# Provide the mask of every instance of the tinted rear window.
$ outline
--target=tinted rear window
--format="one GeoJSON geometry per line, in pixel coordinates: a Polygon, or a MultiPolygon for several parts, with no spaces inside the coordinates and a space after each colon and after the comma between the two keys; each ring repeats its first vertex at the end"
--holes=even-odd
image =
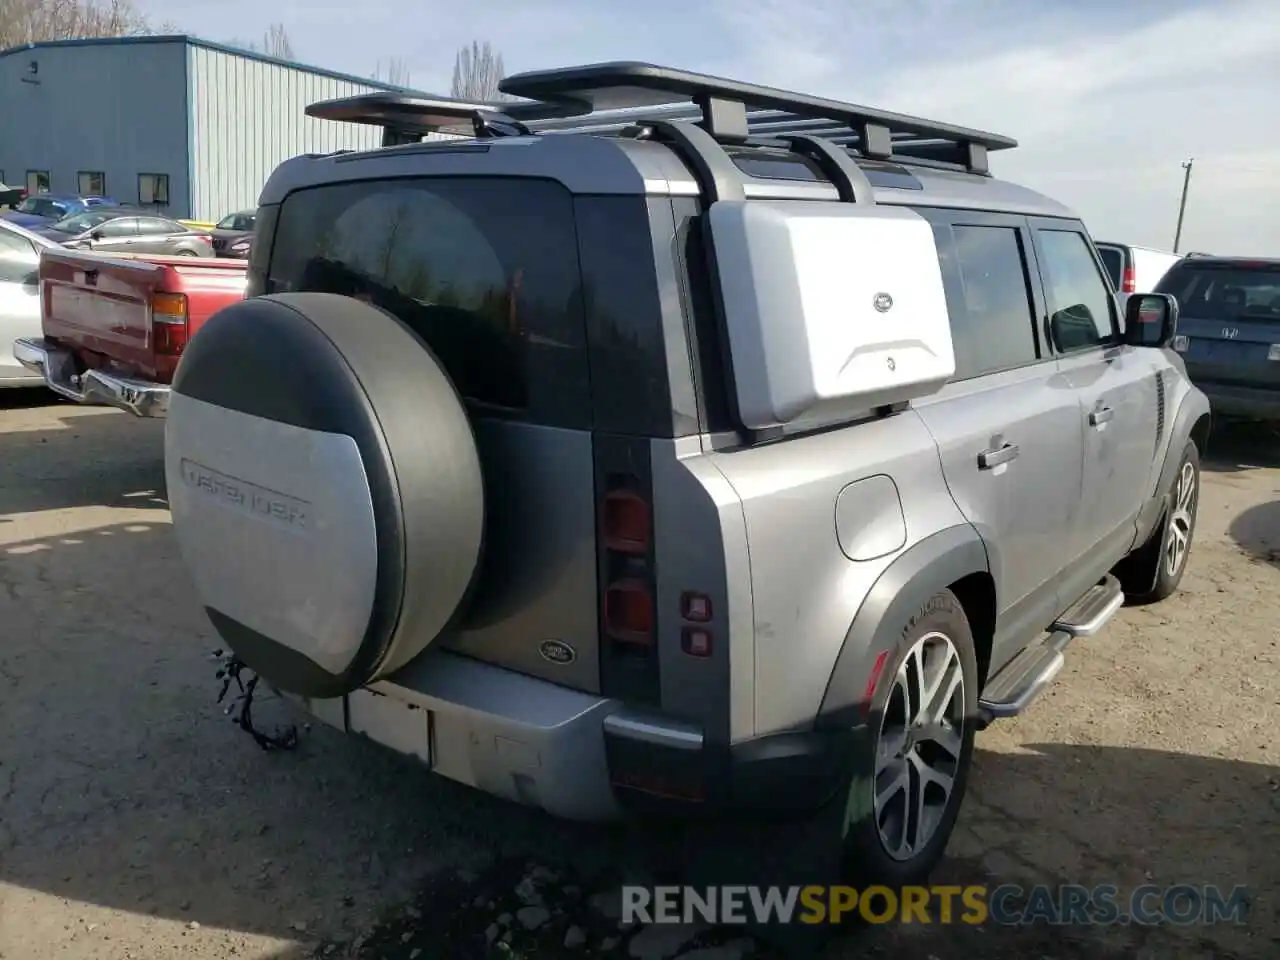
{"type": "Polygon", "coordinates": [[[1115,290],[1119,291],[1122,283],[1124,257],[1121,250],[1111,247],[1098,247],[1098,252],[1115,290]]]}
{"type": "Polygon", "coordinates": [[[591,406],[572,195],[556,184],[543,180],[482,178],[418,178],[334,184],[293,192],[282,205],[267,273],[266,292],[321,291],[360,297],[395,314],[432,348],[464,398],[538,422],[566,426],[590,426],[591,406]]]}
{"type": "Polygon", "coordinates": [[[1231,320],[1246,317],[1253,319],[1280,319],[1280,267],[1250,268],[1197,265],[1184,261],[1166,274],[1157,286],[1157,292],[1172,294],[1177,299],[1181,312],[1190,317],[1214,320],[1231,320]]]}

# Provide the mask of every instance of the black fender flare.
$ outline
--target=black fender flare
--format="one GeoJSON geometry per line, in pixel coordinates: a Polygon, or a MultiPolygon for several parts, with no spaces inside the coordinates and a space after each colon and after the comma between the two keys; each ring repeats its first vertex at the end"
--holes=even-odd
{"type": "Polygon", "coordinates": [[[899,555],[879,576],[860,606],[842,644],[818,713],[816,725],[823,728],[834,727],[851,728],[863,725],[862,707],[869,674],[879,653],[894,647],[910,618],[941,590],[969,575],[990,572],[987,549],[976,529],[968,522],[946,528],[923,539],[899,555]]]}
{"type": "MultiPolygon", "coordinates": [[[[1162,494],[1172,485],[1173,477],[1181,461],[1182,451],[1196,424],[1204,417],[1210,418],[1205,433],[1206,441],[1212,421],[1211,405],[1206,395],[1197,388],[1192,387],[1181,401],[1170,434],[1170,441],[1165,451],[1165,456],[1157,491],[1162,494]]],[[[1200,452],[1202,458],[1206,452],[1202,448],[1200,452]]]]}
{"type": "MultiPolygon", "coordinates": [[[[1206,442],[1213,422],[1210,402],[1204,393],[1193,386],[1182,399],[1172,423],[1161,469],[1151,500],[1141,514],[1135,548],[1146,543],[1166,510],[1169,491],[1181,460],[1183,450],[1197,424],[1208,417],[1203,436],[1206,442]]],[[[1202,448],[1199,452],[1203,458],[1206,451],[1202,448]]]]}

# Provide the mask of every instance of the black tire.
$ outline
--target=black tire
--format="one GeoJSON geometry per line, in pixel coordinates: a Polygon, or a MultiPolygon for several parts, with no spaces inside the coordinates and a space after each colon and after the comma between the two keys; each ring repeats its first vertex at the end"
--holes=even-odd
{"type": "MultiPolygon", "coordinates": [[[[978,671],[972,631],[962,606],[954,593],[945,589],[929,600],[904,626],[898,644],[886,662],[873,699],[870,720],[871,735],[862,740],[846,802],[841,844],[840,880],[861,889],[878,884],[894,890],[924,883],[943,856],[963,801],[972,755],[978,692],[978,671]],[[904,745],[905,754],[931,755],[952,774],[952,789],[939,808],[936,824],[926,840],[916,833],[915,848],[907,855],[891,853],[882,826],[892,826],[894,810],[891,803],[876,811],[876,790],[887,788],[886,775],[876,776],[876,757],[882,741],[898,723],[901,700],[898,677],[909,657],[913,657],[923,644],[927,650],[926,674],[932,663],[927,657],[944,652],[958,664],[962,688],[950,702],[949,721],[960,726],[955,756],[947,756],[937,742],[925,740],[904,745]]],[[[902,763],[910,784],[918,781],[909,756],[902,763]]]]}
{"type": "Polygon", "coordinates": [[[175,252],[175,256],[198,256],[198,254],[194,251],[186,249],[180,249],[175,252]]]}
{"type": "Polygon", "coordinates": [[[1143,605],[1158,602],[1171,596],[1178,588],[1186,569],[1193,543],[1198,514],[1200,479],[1200,454],[1193,440],[1188,440],[1171,484],[1165,496],[1166,504],[1162,519],[1146,543],[1118,565],[1117,573],[1129,605],[1143,605]],[[1176,564],[1172,560],[1175,539],[1180,536],[1186,539],[1176,564]],[[1181,502],[1188,482],[1190,486],[1188,503],[1181,502]]]}

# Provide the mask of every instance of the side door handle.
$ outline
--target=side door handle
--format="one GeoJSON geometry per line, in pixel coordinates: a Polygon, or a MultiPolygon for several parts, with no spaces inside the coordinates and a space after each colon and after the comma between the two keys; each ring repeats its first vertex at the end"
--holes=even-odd
{"type": "Polygon", "coordinates": [[[978,456],[978,465],[980,470],[988,470],[1011,461],[1019,455],[1019,448],[1016,444],[1005,442],[1003,446],[982,451],[978,456]]]}
{"type": "Polygon", "coordinates": [[[1090,426],[1100,426],[1113,418],[1114,414],[1114,410],[1109,407],[1102,407],[1090,413],[1088,418],[1090,426]]]}

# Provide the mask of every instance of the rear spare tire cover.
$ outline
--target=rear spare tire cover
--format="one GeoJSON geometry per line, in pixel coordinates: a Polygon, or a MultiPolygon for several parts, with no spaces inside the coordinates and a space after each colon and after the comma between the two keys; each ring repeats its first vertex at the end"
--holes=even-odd
{"type": "Polygon", "coordinates": [[[166,481],[173,523],[183,559],[218,634],[245,663],[278,689],[310,697],[336,697],[386,675],[415,657],[450,624],[465,600],[478,568],[484,533],[484,492],[474,435],[461,398],[430,348],[393,315],[355,299],[324,293],[293,293],[249,298],[218,311],[192,338],[175,374],[165,430],[166,481]]]}

